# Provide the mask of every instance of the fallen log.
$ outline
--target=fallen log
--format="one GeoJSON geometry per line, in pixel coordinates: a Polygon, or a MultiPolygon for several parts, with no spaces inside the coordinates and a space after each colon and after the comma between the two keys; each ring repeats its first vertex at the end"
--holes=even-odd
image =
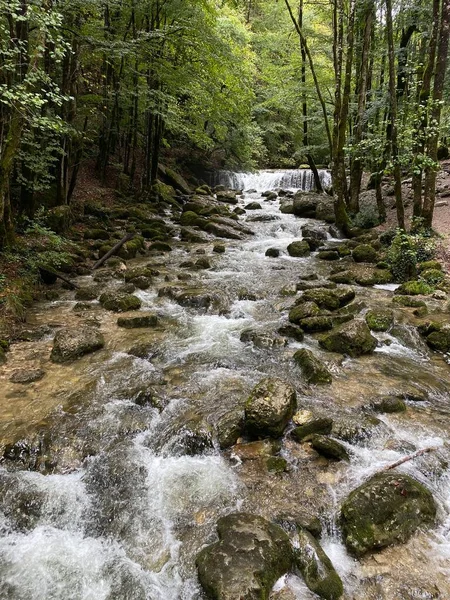
{"type": "Polygon", "coordinates": [[[417,451],[393,463],[382,468],[379,472],[384,472],[392,469],[398,466],[416,458],[427,453],[437,450],[437,447],[428,447],[417,451]]]}
{"type": "Polygon", "coordinates": [[[92,270],[96,270],[98,268],[110,257],[118,250],[128,241],[132,239],[135,235],[135,233],[128,233],[110,250],[101,258],[95,263],[92,270]]]}
{"type": "Polygon", "coordinates": [[[79,286],[74,283],[66,278],[55,271],[44,267],[39,267],[40,276],[44,283],[53,283],[58,279],[62,280],[74,289],[79,289],[79,286]]]}

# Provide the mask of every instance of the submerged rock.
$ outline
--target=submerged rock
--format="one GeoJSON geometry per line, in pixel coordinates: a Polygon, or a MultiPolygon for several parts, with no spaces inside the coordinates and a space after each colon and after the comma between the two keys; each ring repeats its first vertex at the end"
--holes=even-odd
{"type": "Polygon", "coordinates": [[[342,353],[354,358],[364,354],[372,353],[376,347],[378,341],[372,335],[365,321],[355,319],[341,325],[330,332],[321,336],[319,340],[319,344],[328,351],[342,353]]]}
{"type": "Polygon", "coordinates": [[[215,600],[267,600],[274,583],[292,567],[293,553],[287,534],[278,526],[258,516],[244,513],[235,513],[222,518],[217,523],[219,541],[203,549],[197,557],[196,562],[200,582],[208,598],[215,600]]]}
{"type": "Polygon", "coordinates": [[[294,388],[288,383],[276,378],[265,378],[257,384],[251,393],[245,408],[246,428],[250,435],[258,437],[263,437],[267,436],[280,437],[289,421],[295,412],[296,404],[296,393],[294,388]]]}
{"type": "Polygon", "coordinates": [[[294,557],[295,563],[302,575],[308,588],[322,598],[326,600],[337,600],[343,595],[343,585],[329,558],[315,538],[309,532],[299,527],[298,532],[298,546],[294,552],[294,557]]]}
{"type": "Polygon", "coordinates": [[[99,297],[100,304],[106,309],[115,312],[126,312],[132,310],[138,310],[141,306],[141,301],[138,297],[131,294],[118,293],[114,292],[106,292],[99,297]]]}
{"type": "Polygon", "coordinates": [[[408,475],[390,472],[376,475],[352,492],[342,505],[341,518],[344,540],[349,551],[358,556],[370,551],[376,550],[393,544],[406,542],[417,529],[423,525],[427,526],[433,524],[436,513],[436,505],[432,495],[427,488],[408,475]]]}
{"type": "Polygon", "coordinates": [[[117,325],[122,328],[132,329],[137,328],[144,328],[153,327],[157,326],[158,322],[158,318],[156,314],[152,313],[142,313],[133,316],[123,317],[119,317],[117,321],[117,325]]]}
{"type": "Polygon", "coordinates": [[[320,454],[330,459],[339,460],[349,460],[349,456],[347,451],[343,445],[335,440],[320,434],[313,434],[304,441],[310,442],[311,446],[320,454]]]}
{"type": "Polygon", "coordinates": [[[41,380],[45,375],[45,370],[38,368],[36,369],[20,369],[16,370],[11,374],[10,381],[14,383],[27,384],[35,382],[41,380]]]}
{"type": "Polygon", "coordinates": [[[62,363],[71,361],[77,359],[86,354],[91,353],[102,348],[105,344],[103,336],[97,329],[85,326],[74,329],[64,329],[59,331],[55,336],[52,350],[50,358],[54,363],[62,363]]]}
{"type": "Polygon", "coordinates": [[[326,384],[331,383],[332,379],[331,373],[323,362],[318,358],[308,349],[302,348],[295,353],[293,357],[295,361],[300,367],[304,377],[308,383],[317,384],[326,384]]]}

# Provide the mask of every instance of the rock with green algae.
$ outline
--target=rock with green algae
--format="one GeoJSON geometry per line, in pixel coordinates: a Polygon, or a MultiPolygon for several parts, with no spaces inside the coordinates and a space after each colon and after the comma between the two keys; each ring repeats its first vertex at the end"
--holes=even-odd
{"type": "Polygon", "coordinates": [[[267,471],[274,473],[282,473],[286,471],[288,465],[287,460],[279,456],[270,456],[266,461],[267,471]]]}
{"type": "Polygon", "coordinates": [[[400,398],[392,396],[389,396],[376,401],[372,405],[375,411],[383,413],[395,413],[402,412],[406,411],[406,405],[404,401],[400,398]]]}
{"type": "Polygon", "coordinates": [[[314,434],[327,434],[331,433],[332,428],[333,424],[333,419],[326,417],[316,417],[312,416],[308,420],[292,430],[291,434],[294,439],[299,442],[303,441],[307,436],[314,434]]]}
{"type": "Polygon", "coordinates": [[[99,301],[102,306],[106,309],[115,312],[124,312],[141,309],[141,300],[136,296],[129,294],[113,292],[105,292],[100,296],[99,301]]]}
{"type": "Polygon", "coordinates": [[[369,551],[377,550],[393,544],[406,542],[415,532],[419,527],[432,525],[435,519],[436,511],[436,505],[432,495],[428,489],[409,475],[393,472],[377,474],[353,491],[344,502],[341,509],[341,522],[345,544],[350,552],[358,557],[369,551]]]}
{"type": "Polygon", "coordinates": [[[280,379],[267,377],[260,381],[253,389],[246,403],[245,410],[245,423],[246,429],[250,436],[255,437],[280,437],[296,409],[296,393],[294,388],[288,383],[280,379]]]}
{"type": "Polygon", "coordinates": [[[293,357],[295,361],[301,369],[304,377],[308,383],[317,384],[328,384],[332,382],[332,376],[326,365],[309,350],[304,348],[302,348],[295,353],[293,357]]]}
{"type": "Polygon", "coordinates": [[[306,256],[310,254],[310,247],[307,241],[302,240],[300,241],[295,241],[289,244],[287,248],[288,254],[292,257],[302,257],[306,256]]]}
{"type": "Polygon", "coordinates": [[[202,228],[206,225],[207,221],[206,219],[200,216],[194,211],[187,211],[182,213],[180,217],[180,224],[183,226],[197,226],[202,228]]]}
{"type": "Polygon", "coordinates": [[[199,579],[207,598],[217,600],[268,600],[273,585],[280,577],[290,570],[293,562],[293,551],[287,534],[278,526],[259,516],[245,513],[234,513],[220,519],[217,524],[219,540],[203,549],[196,558],[199,579]]]}
{"type": "Polygon", "coordinates": [[[415,280],[411,280],[404,283],[396,290],[396,294],[413,296],[420,295],[426,295],[430,294],[434,291],[432,287],[424,281],[415,280]]]}
{"type": "Polygon", "coordinates": [[[410,296],[404,295],[399,296],[395,296],[392,298],[392,302],[401,306],[406,307],[415,308],[426,307],[426,303],[422,300],[410,296]]]}
{"type": "Polygon", "coordinates": [[[318,306],[315,302],[311,301],[307,301],[295,306],[290,310],[289,315],[289,321],[295,324],[299,324],[301,320],[309,317],[316,316],[320,315],[320,310],[318,306]]]}
{"type": "Polygon", "coordinates": [[[360,244],[353,249],[352,254],[354,260],[358,263],[364,262],[367,263],[376,263],[378,260],[378,254],[376,250],[370,245],[366,244],[360,244]]]}
{"type": "Polygon", "coordinates": [[[370,330],[375,331],[379,331],[383,332],[388,331],[393,324],[394,320],[394,316],[392,310],[374,309],[368,311],[365,316],[367,324],[370,330]]]}
{"type": "Polygon", "coordinates": [[[334,289],[329,289],[324,287],[320,287],[313,289],[308,289],[304,291],[302,296],[298,301],[298,303],[311,302],[315,302],[319,308],[322,308],[330,310],[336,310],[339,308],[344,306],[350,302],[355,298],[355,291],[349,287],[344,286],[334,289]]]}
{"type": "Polygon", "coordinates": [[[309,532],[299,526],[298,531],[298,542],[294,552],[294,560],[296,565],[301,573],[308,588],[317,595],[326,600],[338,600],[343,595],[343,585],[341,580],[334,568],[330,560],[318,542],[309,532]]]}
{"type": "Polygon", "coordinates": [[[439,331],[433,331],[427,335],[426,340],[427,344],[431,349],[446,353],[450,351],[450,325],[442,326],[439,331]]]}
{"type": "Polygon", "coordinates": [[[347,451],[343,445],[335,440],[324,435],[318,434],[312,434],[303,441],[308,441],[311,445],[313,449],[321,455],[329,459],[338,460],[349,460],[349,456],[347,451]]]}
{"type": "Polygon", "coordinates": [[[158,318],[156,314],[152,313],[144,313],[144,312],[137,315],[123,317],[119,317],[117,321],[117,325],[122,328],[130,329],[141,328],[149,328],[156,327],[158,323],[158,318]]]}
{"type": "Polygon", "coordinates": [[[333,329],[333,320],[330,316],[319,315],[321,316],[310,317],[303,319],[299,322],[300,327],[306,332],[310,333],[327,331],[333,329]]]}
{"type": "Polygon", "coordinates": [[[97,329],[92,327],[83,326],[76,329],[70,328],[60,330],[56,334],[53,342],[53,346],[50,357],[51,361],[57,363],[63,363],[73,361],[85,355],[96,351],[104,347],[105,342],[103,336],[97,329]]]}
{"type": "Polygon", "coordinates": [[[357,319],[343,324],[334,329],[330,332],[322,335],[319,340],[319,344],[325,349],[332,352],[336,352],[348,355],[354,358],[366,354],[372,353],[376,347],[377,343],[376,339],[371,333],[365,321],[357,319]]]}

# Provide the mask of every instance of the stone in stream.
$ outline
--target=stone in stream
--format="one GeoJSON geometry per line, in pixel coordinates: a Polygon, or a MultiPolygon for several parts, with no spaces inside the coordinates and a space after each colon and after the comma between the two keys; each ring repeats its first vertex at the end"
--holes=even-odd
{"type": "Polygon", "coordinates": [[[308,383],[317,384],[328,384],[332,382],[332,376],[326,365],[309,350],[304,348],[302,348],[295,353],[293,357],[295,361],[301,369],[304,377],[308,383]]]}
{"type": "Polygon", "coordinates": [[[305,438],[317,452],[327,458],[337,460],[349,460],[348,452],[342,444],[326,436],[319,434],[313,434],[305,438]]]}
{"type": "Polygon", "coordinates": [[[146,328],[153,327],[157,326],[158,322],[158,318],[156,314],[152,313],[144,313],[144,312],[137,315],[129,316],[119,317],[117,321],[117,325],[122,328],[132,329],[139,328],[146,328]]]}
{"type": "Polygon", "coordinates": [[[218,201],[231,204],[237,204],[238,202],[237,195],[236,191],[228,190],[222,190],[217,192],[216,197],[218,201]]]}
{"type": "Polygon", "coordinates": [[[288,254],[292,257],[302,257],[306,256],[310,254],[310,247],[307,241],[303,240],[295,241],[289,244],[287,248],[288,254]]]}
{"type": "Polygon", "coordinates": [[[334,329],[330,332],[322,335],[319,339],[319,344],[325,349],[332,352],[336,352],[348,355],[353,358],[365,354],[369,354],[373,352],[377,345],[377,340],[372,335],[365,321],[355,319],[349,322],[343,324],[334,329]]]}
{"type": "Polygon", "coordinates": [[[376,263],[378,260],[378,254],[376,250],[370,245],[366,244],[362,244],[355,247],[352,251],[352,256],[355,262],[359,263],[363,262],[368,263],[376,263]]]}
{"type": "Polygon", "coordinates": [[[250,329],[242,330],[240,337],[240,342],[251,342],[255,347],[262,348],[274,348],[288,345],[287,344],[287,340],[277,335],[270,332],[259,331],[250,329]]]}
{"type": "Polygon", "coordinates": [[[343,594],[343,585],[329,558],[315,538],[305,529],[298,527],[298,544],[294,551],[294,561],[301,573],[308,588],[323,599],[327,600],[338,600],[343,594]]]}
{"type": "Polygon", "coordinates": [[[311,218],[316,218],[317,211],[317,207],[324,197],[324,195],[320,193],[299,191],[294,195],[293,206],[293,214],[300,217],[311,218]]]}
{"type": "Polygon", "coordinates": [[[296,404],[296,393],[294,388],[289,384],[278,378],[265,378],[258,383],[252,391],[246,403],[245,410],[245,421],[246,429],[251,436],[258,437],[280,437],[289,421],[295,412],[296,404]]]}
{"type": "Polygon", "coordinates": [[[321,308],[332,310],[336,310],[339,308],[344,306],[350,302],[355,298],[355,291],[349,287],[343,287],[334,289],[330,289],[323,287],[319,288],[311,289],[306,289],[298,302],[314,302],[321,308]]]}
{"type": "Polygon", "coordinates": [[[291,568],[293,560],[293,551],[287,534],[278,526],[259,516],[243,513],[235,513],[219,519],[217,526],[219,540],[203,549],[197,556],[196,563],[200,582],[208,598],[212,600],[267,600],[274,583],[291,568]]]}
{"type": "MultiPolygon", "coordinates": [[[[307,420],[293,429],[291,433],[292,436],[296,441],[301,442],[308,436],[314,434],[327,434],[331,433],[333,422],[332,418],[322,417],[317,418],[311,415],[307,420]]],[[[294,420],[295,422],[295,415],[294,420]]]]}
{"type": "Polygon", "coordinates": [[[101,295],[99,300],[101,305],[106,309],[115,312],[126,312],[132,310],[138,310],[141,306],[141,301],[136,295],[114,292],[106,292],[101,295]]]}
{"type": "Polygon", "coordinates": [[[265,256],[274,258],[278,258],[280,255],[280,249],[276,248],[268,248],[265,253],[265,256]]]}
{"type": "Polygon", "coordinates": [[[439,331],[435,331],[429,334],[426,338],[427,345],[434,350],[445,352],[450,351],[450,326],[443,326],[439,331]]]}
{"type": "Polygon", "coordinates": [[[327,331],[333,329],[333,320],[330,316],[323,315],[312,317],[308,317],[304,319],[300,320],[299,324],[302,329],[306,332],[312,332],[327,331]]]}
{"type": "Polygon", "coordinates": [[[379,412],[384,413],[393,413],[402,412],[406,411],[406,405],[404,401],[400,398],[392,396],[389,396],[376,401],[372,404],[373,409],[379,412]]]}
{"type": "Polygon", "coordinates": [[[100,294],[100,288],[97,286],[89,286],[76,290],[75,295],[75,300],[87,301],[91,301],[96,299],[100,294]]]}
{"type": "Polygon", "coordinates": [[[244,206],[245,210],[261,210],[262,208],[261,204],[260,203],[255,201],[256,202],[252,202],[244,206]]]}
{"type": "Polygon", "coordinates": [[[303,319],[320,315],[320,310],[318,306],[315,302],[311,301],[307,301],[295,306],[290,310],[289,315],[289,321],[295,324],[299,324],[303,319]]]}
{"type": "Polygon", "coordinates": [[[335,261],[340,259],[340,256],[338,252],[334,250],[324,250],[319,252],[317,256],[320,260],[329,261],[335,261]]]}
{"type": "Polygon", "coordinates": [[[322,241],[327,240],[327,232],[320,228],[314,225],[308,224],[304,224],[301,228],[303,238],[310,238],[316,240],[322,241]]]}
{"type": "Polygon", "coordinates": [[[41,380],[45,375],[45,370],[38,368],[36,369],[20,369],[16,370],[11,374],[10,381],[14,383],[27,384],[35,382],[41,380]]]}
{"type": "Polygon", "coordinates": [[[354,490],[343,503],[341,510],[341,521],[345,543],[349,551],[357,556],[394,544],[406,542],[420,526],[429,526],[434,523],[436,512],[436,505],[432,495],[428,489],[410,476],[396,472],[384,472],[376,475],[354,490]]]}
{"type": "Polygon", "coordinates": [[[244,424],[245,414],[243,409],[237,409],[228,413],[227,413],[220,418],[216,425],[217,436],[221,449],[225,449],[235,445],[237,441],[244,431],[244,424]]]}
{"type": "Polygon", "coordinates": [[[304,338],[304,332],[299,326],[289,324],[289,325],[282,326],[278,329],[278,333],[284,337],[289,337],[301,342],[304,338]]]}
{"type": "Polygon", "coordinates": [[[86,354],[94,352],[102,348],[105,344],[103,336],[97,329],[85,326],[74,329],[63,329],[57,332],[54,339],[50,359],[56,363],[62,363],[75,360],[86,354]]]}
{"type": "Polygon", "coordinates": [[[213,248],[213,252],[221,254],[221,253],[225,253],[226,249],[225,245],[223,244],[215,244],[213,248]]]}
{"type": "Polygon", "coordinates": [[[365,318],[367,323],[369,327],[372,331],[381,331],[383,332],[388,331],[394,322],[394,316],[393,311],[389,310],[378,309],[374,309],[367,312],[365,318]]]}

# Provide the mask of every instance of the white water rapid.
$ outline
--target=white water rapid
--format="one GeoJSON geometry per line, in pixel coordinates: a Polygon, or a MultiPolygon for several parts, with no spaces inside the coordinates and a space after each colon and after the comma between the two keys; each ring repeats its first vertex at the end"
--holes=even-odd
{"type": "MultiPolygon", "coordinates": [[[[228,188],[242,190],[255,190],[259,192],[263,192],[267,190],[283,189],[292,191],[297,190],[310,191],[315,189],[313,173],[310,169],[292,169],[290,170],[262,170],[252,173],[246,172],[219,171],[214,174],[212,185],[224,185],[228,188]]],[[[331,175],[329,170],[319,169],[318,171],[320,180],[324,189],[331,187],[331,175]]]]}

